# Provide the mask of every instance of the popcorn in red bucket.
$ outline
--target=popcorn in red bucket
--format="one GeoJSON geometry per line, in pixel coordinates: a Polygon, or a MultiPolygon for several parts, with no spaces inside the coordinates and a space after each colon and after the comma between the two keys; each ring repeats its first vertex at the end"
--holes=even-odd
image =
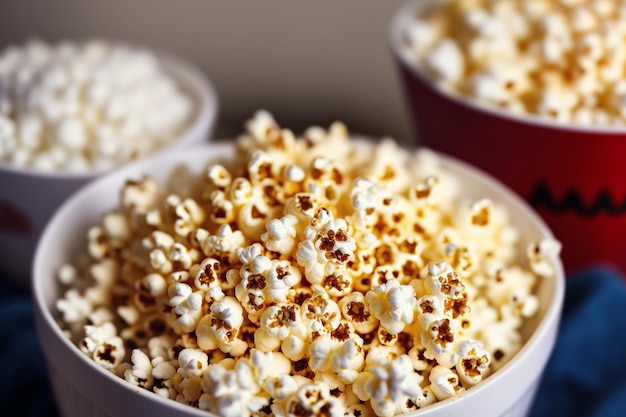
{"type": "Polygon", "coordinates": [[[391,24],[390,42],[404,88],[410,115],[420,144],[463,159],[489,172],[510,186],[539,212],[562,242],[565,266],[569,272],[598,262],[609,262],[626,270],[626,189],[622,180],[626,170],[622,159],[626,148],[626,119],[623,78],[626,49],[614,39],[622,33],[625,19],[616,2],[596,1],[583,3],[562,1],[502,2],[485,0],[476,2],[424,0],[407,2],[395,15],[391,24]]]}

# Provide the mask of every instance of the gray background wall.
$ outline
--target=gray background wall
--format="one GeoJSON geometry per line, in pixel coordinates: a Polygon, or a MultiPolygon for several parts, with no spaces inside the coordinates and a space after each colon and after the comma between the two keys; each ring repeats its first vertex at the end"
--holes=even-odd
{"type": "Polygon", "coordinates": [[[377,136],[390,135],[404,143],[411,143],[410,131],[398,80],[387,45],[388,23],[393,12],[403,2],[391,0],[99,0],[0,0],[0,47],[22,42],[31,36],[51,41],[72,38],[106,37],[126,40],[168,50],[196,63],[214,82],[221,100],[221,114],[218,136],[226,137],[239,132],[245,120],[258,108],[264,108],[272,112],[281,124],[298,132],[312,124],[327,125],[336,119],[346,122],[350,130],[377,136]]]}

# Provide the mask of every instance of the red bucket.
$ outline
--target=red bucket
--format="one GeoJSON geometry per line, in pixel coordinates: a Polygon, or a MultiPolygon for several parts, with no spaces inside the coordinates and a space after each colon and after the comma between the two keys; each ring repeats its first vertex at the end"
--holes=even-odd
{"type": "Polygon", "coordinates": [[[415,68],[402,50],[402,30],[418,9],[428,1],[421,0],[408,3],[396,13],[391,23],[390,44],[404,88],[410,118],[413,122],[417,139],[420,144],[466,161],[486,171],[505,183],[530,203],[544,219],[555,235],[563,244],[562,256],[568,272],[598,263],[610,263],[626,272],[626,128],[581,127],[562,125],[532,117],[522,117],[485,108],[441,90],[415,68]]]}

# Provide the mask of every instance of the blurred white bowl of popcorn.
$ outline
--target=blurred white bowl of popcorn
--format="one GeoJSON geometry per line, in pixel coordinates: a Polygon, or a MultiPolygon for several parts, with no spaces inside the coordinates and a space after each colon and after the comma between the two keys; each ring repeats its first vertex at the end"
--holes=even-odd
{"type": "Polygon", "coordinates": [[[339,416],[524,416],[532,403],[542,373],[555,342],[564,294],[564,272],[559,256],[560,245],[537,215],[507,188],[471,166],[428,150],[407,151],[387,137],[378,142],[350,137],[344,124],[309,128],[300,136],[280,127],[266,111],[256,113],[236,142],[214,142],[192,149],[182,149],[134,163],[89,184],[65,202],[44,231],[35,255],[33,285],[36,327],[61,415],[65,416],[94,415],[231,416],[300,415],[339,416]]]}
{"type": "Polygon", "coordinates": [[[626,25],[625,2],[603,0],[581,1],[556,0],[510,1],[419,0],[406,2],[397,12],[390,25],[390,47],[399,70],[416,136],[422,144],[462,159],[494,175],[532,204],[562,243],[565,268],[570,271],[598,262],[609,262],[626,269],[623,243],[626,238],[626,207],[622,179],[626,172],[622,156],[626,150],[626,112],[625,101],[626,49],[623,42],[626,25]]]}
{"type": "Polygon", "coordinates": [[[52,213],[67,196],[81,185],[103,173],[144,156],[206,141],[211,136],[218,114],[218,100],[214,88],[202,73],[190,63],[169,54],[123,43],[102,40],[68,41],[51,44],[38,40],[31,40],[22,45],[5,47],[0,55],[0,194],[0,249],[3,254],[0,263],[3,278],[28,286],[34,249],[40,233],[52,213]]]}

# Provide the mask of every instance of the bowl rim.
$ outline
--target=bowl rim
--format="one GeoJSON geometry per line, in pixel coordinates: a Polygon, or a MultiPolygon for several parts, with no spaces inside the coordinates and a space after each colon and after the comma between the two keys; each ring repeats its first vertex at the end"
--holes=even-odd
{"type": "MultiPolygon", "coordinates": [[[[226,155],[234,149],[233,142],[217,140],[199,146],[177,149],[175,155],[157,155],[142,159],[101,177],[83,186],[59,207],[44,229],[37,247],[32,268],[31,291],[38,326],[40,321],[47,327],[37,330],[38,339],[43,332],[55,336],[55,345],[61,343],[67,350],[66,354],[80,361],[92,371],[105,376],[119,388],[136,394],[138,388],[122,378],[103,368],[80,351],[65,334],[52,315],[53,305],[48,306],[41,282],[47,274],[40,272],[45,270],[41,260],[43,251],[52,239],[49,232],[69,208],[81,203],[93,188],[114,185],[118,186],[130,174],[135,176],[142,172],[153,171],[163,161],[174,158],[178,161],[185,161],[184,155],[201,154],[207,161],[226,155]]],[[[558,325],[564,300],[565,286],[565,274],[562,261],[559,257],[557,264],[555,277],[541,279],[554,280],[553,294],[543,316],[538,320],[536,327],[518,352],[504,365],[478,384],[462,393],[415,411],[404,414],[401,417],[417,417],[435,414],[442,408],[466,398],[478,395],[502,378],[506,378],[508,371],[523,366],[524,359],[545,346],[545,335],[554,330],[558,325]]],[[[500,181],[484,171],[461,160],[438,151],[431,151],[439,157],[442,166],[449,170],[450,166],[456,175],[461,174],[471,176],[473,182],[478,181],[494,189],[494,193],[501,197],[499,203],[507,206],[516,205],[521,214],[534,224],[543,238],[555,238],[546,224],[529,205],[500,181]]],[[[207,411],[158,396],[152,392],[142,388],[138,389],[146,394],[146,398],[157,402],[161,405],[192,415],[218,417],[207,411]]],[[[47,362],[49,353],[43,350],[47,362]]],[[[549,348],[550,353],[554,347],[553,343],[549,348]]]]}
{"type": "MultiPolygon", "coordinates": [[[[74,172],[62,170],[44,171],[38,170],[28,167],[17,167],[7,162],[0,161],[0,174],[20,175],[34,178],[68,180],[78,180],[91,179],[119,168],[125,165],[165,152],[170,151],[174,148],[187,145],[194,142],[194,138],[207,129],[209,137],[215,128],[220,108],[219,96],[213,83],[195,63],[169,51],[128,41],[109,38],[110,39],[101,39],[109,45],[130,48],[137,51],[150,53],[164,72],[172,77],[179,87],[186,91],[196,103],[196,108],[189,122],[176,138],[146,154],[107,169],[90,169],[79,172],[74,172]]],[[[77,44],[81,44],[93,38],[82,39],[78,38],[73,41],[77,44]]],[[[93,40],[101,40],[97,37],[93,40]]]]}
{"type": "Polygon", "coordinates": [[[513,122],[538,128],[564,131],[581,134],[600,134],[619,137],[626,135],[626,121],[621,125],[576,125],[569,123],[562,123],[545,118],[533,113],[522,115],[508,111],[504,111],[480,102],[469,97],[444,88],[424,73],[418,66],[407,49],[404,40],[404,30],[419,10],[438,3],[445,3],[449,0],[408,0],[397,9],[392,16],[388,28],[387,44],[392,56],[415,77],[418,82],[437,94],[464,108],[509,122],[513,122]]]}

